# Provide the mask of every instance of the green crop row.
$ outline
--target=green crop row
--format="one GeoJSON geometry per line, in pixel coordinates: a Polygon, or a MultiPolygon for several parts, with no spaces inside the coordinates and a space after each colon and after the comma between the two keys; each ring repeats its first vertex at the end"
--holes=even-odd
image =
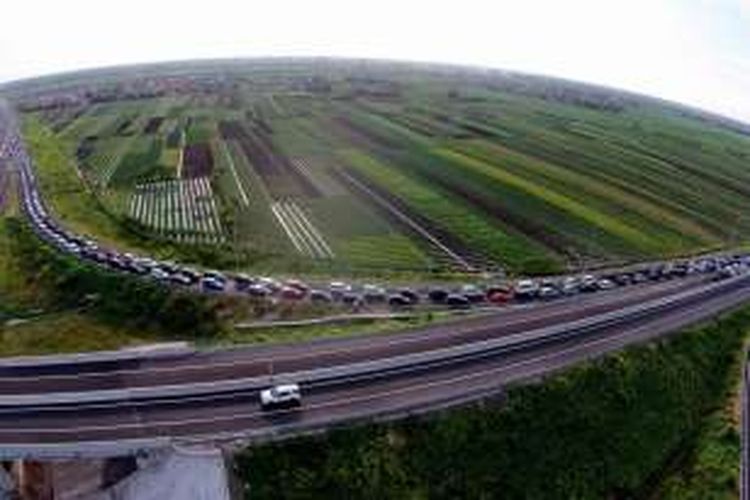
{"type": "Polygon", "coordinates": [[[554,268],[554,262],[547,253],[505,231],[479,215],[468,206],[436,187],[426,185],[392,167],[388,166],[357,150],[340,150],[341,156],[347,164],[364,174],[367,178],[405,202],[415,213],[430,220],[432,224],[459,237],[467,247],[480,249],[515,271],[525,271],[527,266],[540,266],[540,261],[550,268],[554,268]]]}

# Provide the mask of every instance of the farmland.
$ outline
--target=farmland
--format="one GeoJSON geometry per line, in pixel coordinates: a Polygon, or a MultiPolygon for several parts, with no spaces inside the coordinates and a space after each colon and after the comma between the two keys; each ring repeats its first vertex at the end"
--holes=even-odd
{"type": "Polygon", "coordinates": [[[130,217],[156,233],[179,241],[211,243],[220,243],[225,239],[209,179],[205,176],[188,179],[160,181],[137,185],[130,201],[130,217]]]}
{"type": "Polygon", "coordinates": [[[77,211],[104,211],[149,236],[175,244],[211,246],[235,256],[243,267],[272,262],[274,269],[413,271],[471,272],[501,270],[511,274],[542,274],[689,254],[744,245],[750,235],[750,219],[744,215],[749,189],[750,136],[719,119],[641,97],[534,77],[382,64],[331,63],[323,66],[287,61],[256,68],[250,63],[226,66],[230,76],[199,91],[195,82],[171,92],[40,109],[28,107],[26,118],[45,131],[35,136],[56,142],[56,153],[75,174],[66,181],[69,193],[81,188],[88,196],[75,201],[77,211]]]}

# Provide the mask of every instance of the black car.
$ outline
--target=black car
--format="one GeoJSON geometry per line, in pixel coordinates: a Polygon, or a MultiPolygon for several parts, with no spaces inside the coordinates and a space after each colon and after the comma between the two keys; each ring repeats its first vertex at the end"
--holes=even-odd
{"type": "Polygon", "coordinates": [[[632,275],[629,273],[621,273],[613,275],[611,279],[619,286],[626,286],[632,284],[632,275]]]}
{"type": "Polygon", "coordinates": [[[688,268],[687,264],[683,263],[678,263],[673,266],[671,271],[671,275],[673,276],[680,277],[685,277],[688,273],[688,268]]]}
{"type": "Polygon", "coordinates": [[[412,305],[412,302],[406,297],[402,294],[394,294],[388,297],[388,304],[393,307],[406,307],[412,305]]]}
{"type": "Polygon", "coordinates": [[[445,302],[449,295],[449,293],[447,290],[440,288],[432,288],[428,293],[428,297],[430,301],[437,304],[441,304],[445,302]]]}
{"type": "Polygon", "coordinates": [[[471,305],[471,301],[465,295],[459,294],[453,293],[455,294],[449,294],[446,300],[446,304],[452,308],[461,309],[469,308],[471,305]]]}
{"type": "Polygon", "coordinates": [[[333,298],[331,294],[325,291],[321,290],[311,290],[309,296],[311,301],[315,303],[329,303],[333,301],[333,298]]]}
{"type": "Polygon", "coordinates": [[[148,273],[148,269],[134,261],[124,261],[124,269],[132,273],[140,275],[144,275],[148,273]]]}
{"type": "Polygon", "coordinates": [[[417,304],[419,301],[419,295],[413,290],[409,288],[403,288],[399,290],[399,295],[400,295],[408,300],[410,304],[417,304]]]}
{"type": "Polygon", "coordinates": [[[475,290],[471,291],[467,291],[460,294],[472,303],[482,303],[485,299],[485,293],[481,290],[475,290]]]}
{"type": "Polygon", "coordinates": [[[348,305],[361,305],[364,301],[362,296],[356,293],[353,293],[345,293],[342,297],[342,302],[348,305]]]}
{"type": "Polygon", "coordinates": [[[194,283],[185,275],[181,273],[171,274],[169,278],[169,281],[175,284],[183,286],[189,286],[194,283]]]}
{"type": "Polygon", "coordinates": [[[661,280],[664,275],[664,268],[661,266],[652,266],[646,271],[646,275],[649,280],[654,281],[661,280]]]}
{"type": "Polygon", "coordinates": [[[270,295],[270,290],[266,287],[262,285],[258,284],[248,286],[245,290],[248,295],[255,297],[265,297],[270,295]]]}
{"type": "Polygon", "coordinates": [[[236,289],[240,291],[246,290],[249,286],[253,284],[253,280],[250,277],[241,275],[236,275],[232,277],[235,284],[236,289]]]}

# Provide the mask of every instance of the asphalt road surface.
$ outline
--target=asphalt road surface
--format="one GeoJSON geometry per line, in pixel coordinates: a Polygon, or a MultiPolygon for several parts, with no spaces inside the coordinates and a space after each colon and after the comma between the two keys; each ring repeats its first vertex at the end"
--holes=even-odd
{"type": "Polygon", "coordinates": [[[750,299],[750,277],[744,276],[718,284],[699,281],[671,282],[621,292],[547,304],[513,308],[491,315],[448,324],[440,324],[398,334],[333,339],[303,343],[248,348],[153,359],[84,363],[80,368],[73,364],[1,368],[0,375],[0,452],[6,456],[33,455],[67,456],[98,451],[154,446],[177,440],[241,438],[263,440],[319,430],[359,420],[388,419],[454,405],[496,394],[508,383],[540,376],[626,345],[662,335],[710,317],[750,299]],[[578,331],[564,337],[492,355],[473,357],[413,371],[369,375],[365,377],[342,377],[331,383],[302,385],[304,403],[301,409],[264,411],[260,408],[257,388],[225,390],[221,384],[247,378],[266,384],[293,380],[300,371],[353,366],[363,362],[378,363],[401,356],[437,352],[444,349],[552,328],[563,329],[584,319],[623,313],[623,321],[578,331]],[[636,304],[655,303],[678,296],[667,310],[632,317],[626,313],[636,304]],[[171,396],[164,388],[194,387],[202,382],[216,389],[201,394],[171,396]],[[118,395],[88,402],[85,396],[114,390],[118,395]],[[9,404],[3,400],[19,396],[31,398],[27,404],[9,404]],[[153,391],[147,398],[129,394],[138,387],[153,391]],[[72,398],[66,403],[55,403],[53,395],[63,393],[72,398]]]}

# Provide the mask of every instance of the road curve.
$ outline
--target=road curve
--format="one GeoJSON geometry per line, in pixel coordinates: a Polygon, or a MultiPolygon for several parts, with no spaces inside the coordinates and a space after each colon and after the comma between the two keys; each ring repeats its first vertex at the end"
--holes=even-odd
{"type": "MultiPolygon", "coordinates": [[[[207,352],[183,352],[170,356],[68,361],[42,364],[0,364],[0,458],[31,457],[63,457],[117,453],[199,439],[231,439],[262,440],[321,430],[351,422],[389,419],[459,404],[496,394],[505,384],[536,377],[618,348],[665,334],[709,317],[750,300],[750,276],[744,274],[716,283],[701,277],[621,289],[599,295],[581,296],[556,302],[510,307],[492,314],[409,330],[397,335],[373,335],[207,352]],[[301,410],[261,411],[258,400],[258,389],[283,380],[301,382],[305,403],[301,410]]],[[[38,196],[26,163],[21,169],[24,196],[38,196]]]]}
{"type": "MultiPolygon", "coordinates": [[[[496,393],[506,384],[547,373],[635,342],[646,340],[707,318],[750,299],[750,277],[743,276],[720,284],[701,284],[690,290],[651,300],[645,304],[669,304],[663,309],[654,309],[647,315],[634,315],[635,305],[593,316],[618,318],[617,322],[602,322],[584,330],[579,319],[524,332],[520,335],[553,330],[565,331],[567,324],[574,327],[566,335],[493,354],[486,353],[429,367],[423,370],[378,374],[363,378],[344,375],[337,383],[302,385],[306,403],[301,410],[264,412],[259,407],[257,389],[221,391],[189,396],[137,398],[122,398],[100,402],[8,406],[0,408],[0,456],[64,456],[121,451],[199,439],[270,439],[319,430],[354,421],[394,418],[461,403],[496,393]]],[[[273,376],[277,380],[294,375],[283,371],[273,376]]],[[[267,374],[263,379],[267,385],[273,380],[267,374]]],[[[155,386],[160,386],[157,375],[153,377],[155,386]]]]}

